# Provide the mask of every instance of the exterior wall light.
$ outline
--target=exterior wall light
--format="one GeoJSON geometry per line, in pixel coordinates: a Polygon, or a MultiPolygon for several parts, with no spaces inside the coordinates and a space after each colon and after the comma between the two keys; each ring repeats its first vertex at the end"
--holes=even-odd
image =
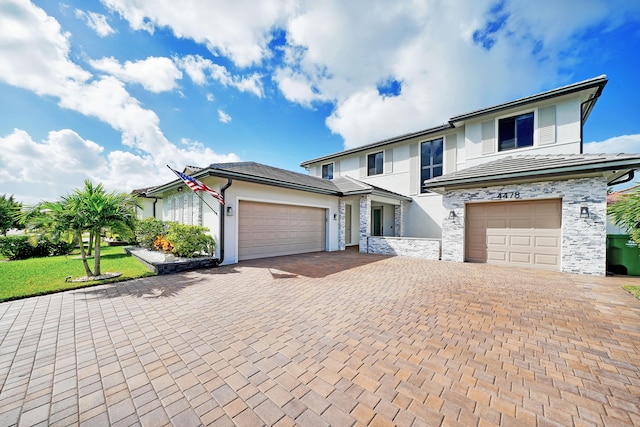
{"type": "Polygon", "coordinates": [[[448,220],[454,220],[457,216],[454,210],[450,210],[448,218],[450,219],[448,220]]]}
{"type": "Polygon", "coordinates": [[[226,206],[226,215],[228,216],[232,216],[234,215],[234,211],[232,206],[226,206]]]}
{"type": "Polygon", "coordinates": [[[177,189],[177,192],[181,192],[183,191],[183,187],[181,186],[180,185],[177,189]]]}
{"type": "Polygon", "coordinates": [[[338,215],[339,214],[335,213],[333,215],[333,220],[337,220],[338,219],[338,215]]]}
{"type": "Polygon", "coordinates": [[[587,206],[581,206],[580,209],[580,218],[588,218],[590,217],[589,210],[587,206]]]}

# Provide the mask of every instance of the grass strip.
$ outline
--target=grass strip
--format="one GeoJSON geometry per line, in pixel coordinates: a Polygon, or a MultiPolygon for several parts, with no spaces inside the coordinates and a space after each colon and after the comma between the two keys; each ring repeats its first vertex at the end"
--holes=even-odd
{"type": "Polygon", "coordinates": [[[633,295],[637,298],[640,299],[640,286],[636,285],[623,285],[623,289],[624,289],[633,295]]]}

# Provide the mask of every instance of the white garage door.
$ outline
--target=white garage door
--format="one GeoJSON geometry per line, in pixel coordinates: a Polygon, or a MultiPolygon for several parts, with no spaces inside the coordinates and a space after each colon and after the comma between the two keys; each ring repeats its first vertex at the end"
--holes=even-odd
{"type": "Polygon", "coordinates": [[[554,270],[559,270],[561,261],[561,199],[550,200],[485,203],[466,205],[466,227],[465,252],[466,261],[479,262],[554,270]]]}
{"type": "Polygon", "coordinates": [[[325,209],[288,205],[241,201],[239,207],[238,254],[240,260],[322,251],[326,251],[326,230],[325,209]]]}

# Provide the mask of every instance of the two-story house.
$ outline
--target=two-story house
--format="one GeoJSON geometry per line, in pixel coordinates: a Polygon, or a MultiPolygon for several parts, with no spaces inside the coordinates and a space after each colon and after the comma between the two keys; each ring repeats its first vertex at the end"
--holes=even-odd
{"type": "Polygon", "coordinates": [[[605,75],[517,100],[453,117],[443,125],[301,162],[309,174],[301,174],[251,162],[215,164],[203,168],[187,167],[185,172],[225,194],[225,206],[206,205],[177,180],[144,192],[145,196],[162,198],[162,219],[208,226],[218,243],[221,262],[232,263],[245,259],[317,251],[333,251],[356,245],[361,252],[405,255],[459,262],[483,262],[600,275],[606,274],[606,186],[632,178],[633,171],[640,166],[640,154],[592,155],[583,154],[583,126],[608,81],[605,75]]]}

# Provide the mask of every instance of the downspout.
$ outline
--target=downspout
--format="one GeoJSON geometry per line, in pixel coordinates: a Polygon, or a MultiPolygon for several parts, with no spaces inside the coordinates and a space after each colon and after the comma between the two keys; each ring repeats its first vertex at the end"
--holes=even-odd
{"type": "MultiPolygon", "coordinates": [[[[218,263],[218,265],[222,264],[224,260],[224,245],[225,227],[225,223],[226,209],[221,209],[220,216],[220,257],[218,263]]],[[[231,178],[229,178],[227,183],[223,188],[222,186],[220,193],[224,201],[225,199],[225,191],[231,186],[233,182],[231,178]]]]}
{"type": "MultiPolygon", "coordinates": [[[[588,99],[580,104],[580,113],[581,117],[580,124],[580,154],[584,154],[583,146],[584,144],[583,139],[583,135],[584,131],[583,128],[585,119],[585,115],[583,110],[584,106],[588,103],[592,103],[590,109],[592,109],[594,104],[601,95],[601,90],[592,97],[588,99]]],[[[588,116],[588,112],[586,115],[588,116]]]]}

